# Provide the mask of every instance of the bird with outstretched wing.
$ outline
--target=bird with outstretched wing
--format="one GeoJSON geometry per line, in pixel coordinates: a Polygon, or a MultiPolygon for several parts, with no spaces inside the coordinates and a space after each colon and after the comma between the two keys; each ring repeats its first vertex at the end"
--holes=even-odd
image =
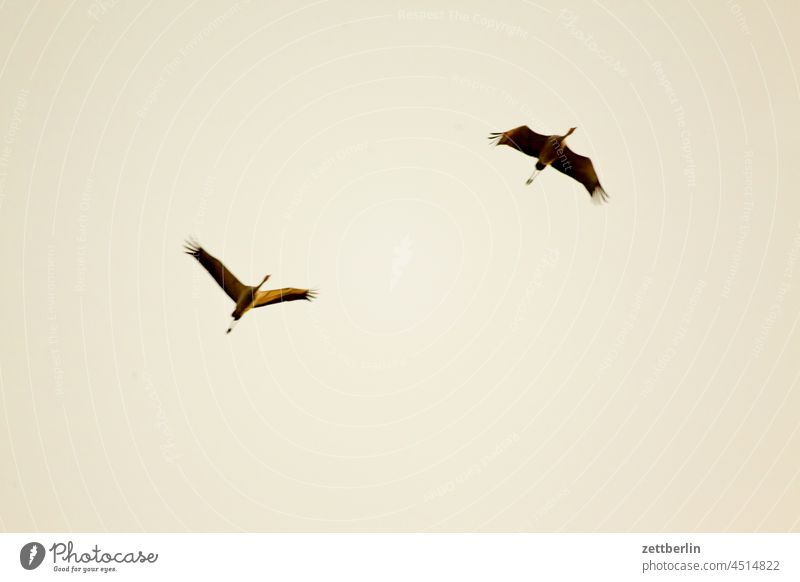
{"type": "Polygon", "coordinates": [[[550,166],[581,183],[589,193],[593,201],[598,203],[608,201],[608,196],[599,180],[591,159],[574,152],[565,144],[566,138],[574,132],[576,128],[572,128],[564,135],[543,135],[535,132],[525,125],[507,131],[490,134],[489,139],[496,145],[506,145],[538,160],[533,173],[526,183],[530,185],[539,172],[550,166]]]}
{"type": "Polygon", "coordinates": [[[288,288],[260,291],[260,287],[264,285],[271,275],[265,275],[260,284],[256,286],[248,286],[241,283],[225,266],[221,261],[207,252],[195,240],[189,240],[184,245],[185,252],[195,258],[209,273],[236,305],[235,309],[231,315],[233,319],[226,333],[230,333],[237,321],[250,309],[288,301],[303,300],[312,301],[316,296],[316,291],[309,289],[288,288]]]}

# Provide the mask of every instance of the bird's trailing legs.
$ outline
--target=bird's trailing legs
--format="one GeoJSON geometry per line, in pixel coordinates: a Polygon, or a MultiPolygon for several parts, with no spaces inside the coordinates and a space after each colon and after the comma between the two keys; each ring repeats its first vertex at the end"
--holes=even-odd
{"type": "Polygon", "coordinates": [[[526,185],[530,185],[541,171],[537,168],[536,168],[531,175],[526,181],[526,185]]]}

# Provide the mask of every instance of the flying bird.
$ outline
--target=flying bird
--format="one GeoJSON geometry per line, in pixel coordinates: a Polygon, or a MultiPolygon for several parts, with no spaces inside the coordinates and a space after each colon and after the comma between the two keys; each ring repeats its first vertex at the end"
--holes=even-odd
{"type": "Polygon", "coordinates": [[[264,285],[271,275],[265,275],[257,287],[244,285],[226,268],[222,262],[207,252],[195,240],[189,240],[184,244],[185,252],[196,258],[226,293],[237,304],[231,316],[233,318],[226,333],[230,333],[238,320],[250,309],[287,301],[302,300],[310,301],[316,297],[316,291],[307,289],[287,288],[260,291],[260,287],[264,285]]]}
{"type": "Polygon", "coordinates": [[[535,132],[526,126],[522,126],[500,133],[493,133],[488,137],[496,145],[507,145],[525,154],[538,159],[534,171],[525,184],[531,184],[540,171],[550,166],[580,182],[586,189],[595,203],[607,202],[608,196],[600,183],[591,159],[574,152],[565,144],[566,138],[572,134],[576,128],[571,128],[564,136],[554,135],[542,135],[535,132]]]}

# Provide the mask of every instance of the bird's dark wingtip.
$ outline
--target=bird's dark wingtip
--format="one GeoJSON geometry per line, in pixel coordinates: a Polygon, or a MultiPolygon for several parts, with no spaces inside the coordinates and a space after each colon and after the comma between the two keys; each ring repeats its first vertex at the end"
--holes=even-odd
{"type": "Polygon", "coordinates": [[[311,289],[306,292],[305,299],[308,301],[312,301],[316,299],[318,295],[318,290],[314,289],[311,289]]]}
{"type": "Polygon", "coordinates": [[[183,248],[185,249],[185,253],[190,255],[197,256],[201,248],[201,247],[197,241],[194,237],[188,237],[184,243],[183,248]]]}

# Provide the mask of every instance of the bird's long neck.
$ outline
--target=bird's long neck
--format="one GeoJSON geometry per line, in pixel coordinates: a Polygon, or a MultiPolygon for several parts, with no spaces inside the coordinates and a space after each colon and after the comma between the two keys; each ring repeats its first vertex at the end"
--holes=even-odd
{"type": "Polygon", "coordinates": [[[266,275],[258,285],[250,288],[249,299],[250,304],[255,301],[256,297],[259,292],[261,287],[265,284],[270,277],[270,275],[266,275]]]}
{"type": "MultiPolygon", "coordinates": [[[[552,136],[553,146],[556,151],[556,155],[561,155],[560,149],[565,147],[565,141],[575,130],[575,128],[570,128],[567,133],[561,136],[552,136]]],[[[547,163],[553,161],[548,159],[547,163]]]]}

